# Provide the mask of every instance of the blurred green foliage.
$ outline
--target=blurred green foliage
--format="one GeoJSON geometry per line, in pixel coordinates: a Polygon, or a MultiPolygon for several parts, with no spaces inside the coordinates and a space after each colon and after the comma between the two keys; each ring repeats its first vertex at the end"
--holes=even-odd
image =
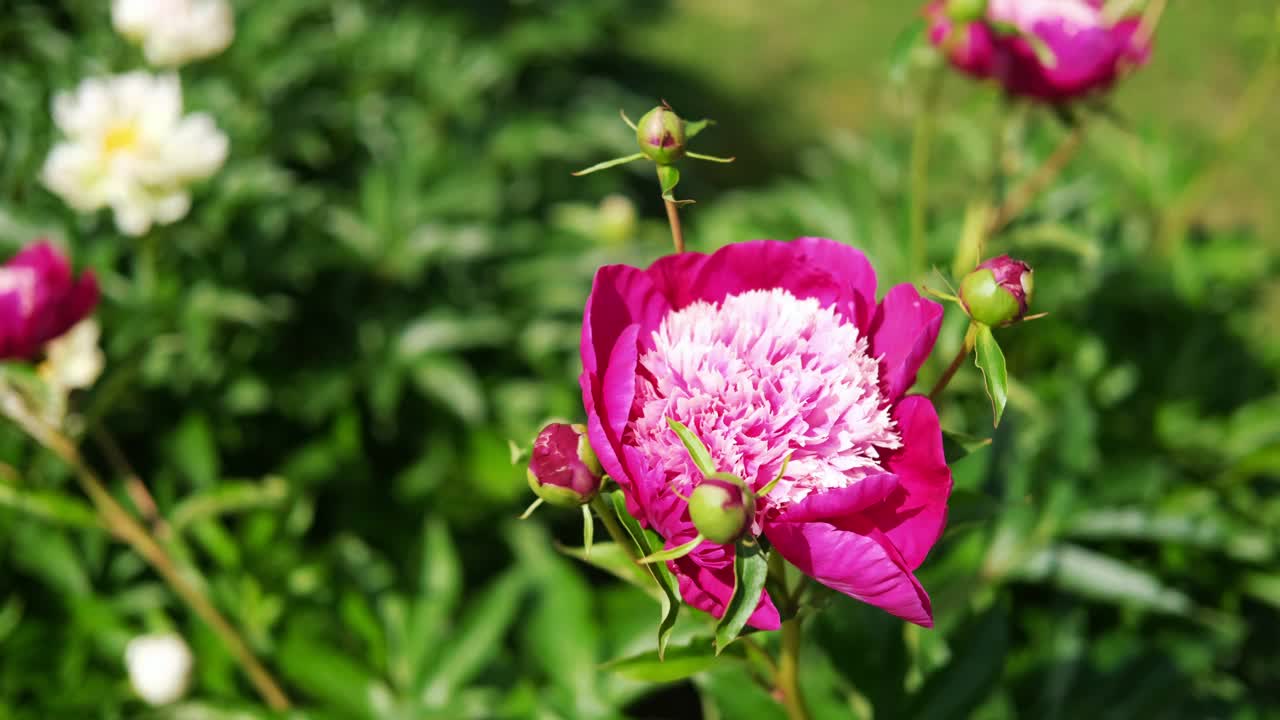
{"type": "MultiPolygon", "coordinates": [[[[76,217],[34,181],[53,136],[49,100],[87,75],[134,68],[141,57],[111,30],[103,2],[16,0],[0,31],[0,241],[9,252],[44,232],[64,238],[101,277],[108,374],[77,402],[89,460],[108,469],[113,435],[156,497],[172,552],[207,579],[207,589],[300,704],[299,718],[771,718],[784,711],[751,680],[766,671],[737,642],[722,660],[706,660],[712,626],[698,613],[682,612],[665,665],[651,662],[659,607],[646,592],[556,552],[553,540],[576,545],[577,514],[544,510],[525,524],[513,519],[530,498],[507,441],[525,442],[548,417],[581,417],[576,377],[580,313],[594,269],[605,262],[645,262],[667,248],[655,182],[641,169],[571,179],[568,171],[632,149],[616,108],[638,115],[663,95],[691,116],[718,117],[706,151],[739,156],[738,167],[701,166],[688,174],[687,231],[698,250],[760,236],[829,235],[866,249],[887,285],[904,279],[909,119],[918,70],[887,55],[859,71],[883,82],[885,119],[858,134],[822,132],[761,96],[742,96],[726,66],[668,66],[642,41],[656,8],[620,0],[421,2],[314,0],[239,3],[236,41],[226,54],[183,71],[187,108],[211,112],[233,141],[228,167],[200,190],[189,218],[139,241],[117,236],[108,216],[76,217]]],[[[810,620],[803,685],[817,717],[1280,718],[1280,538],[1280,286],[1276,251],[1249,226],[1193,223],[1186,235],[1162,235],[1162,213],[1216,158],[1185,150],[1156,113],[1124,108],[1124,124],[1099,122],[1060,182],[987,250],[1014,252],[1037,267],[1037,309],[1050,317],[998,332],[1012,377],[1007,415],[995,433],[977,369],[963,369],[943,410],[944,427],[994,440],[958,464],[950,530],[921,572],[939,618],[928,632],[839,596],[810,620]]],[[[266,718],[227,652],[135,555],[100,531],[64,467],[6,426],[0,441],[0,718],[266,718]],[[120,657],[130,636],[166,626],[180,630],[198,655],[188,701],[149,711],[131,696],[120,657]]],[[[1063,133],[1049,113],[1006,108],[990,88],[945,96],[930,209],[930,259],[950,276],[953,248],[975,189],[1000,193],[1044,158],[1063,133]]],[[[961,343],[964,324],[950,312],[924,387],[961,343]]],[[[1263,39],[1241,31],[1239,76],[1262,56],[1263,39]]],[[[598,543],[591,563],[635,580],[608,547],[598,543]]],[[[915,8],[901,7],[894,26],[907,27],[915,8]]]]}

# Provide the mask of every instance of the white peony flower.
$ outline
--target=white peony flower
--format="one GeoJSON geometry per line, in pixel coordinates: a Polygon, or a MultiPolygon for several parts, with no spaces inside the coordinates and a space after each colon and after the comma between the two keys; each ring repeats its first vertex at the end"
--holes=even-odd
{"type": "Polygon", "coordinates": [[[79,212],[93,212],[108,206],[113,210],[117,227],[126,235],[143,235],[155,224],[173,223],[185,216],[191,203],[187,185],[209,177],[223,165],[228,152],[228,141],[209,115],[200,112],[182,116],[182,92],[177,76],[131,72],[123,75],[85,79],[75,91],[59,93],[53,103],[54,121],[67,138],[53,148],[42,170],[42,182],[79,212]]]}
{"type": "Polygon", "coordinates": [[[150,705],[163,705],[179,699],[186,691],[193,662],[191,651],[179,635],[171,633],[138,636],[131,640],[125,649],[125,663],[131,684],[138,695],[150,705]]]}
{"type": "Polygon", "coordinates": [[[112,21],[117,32],[142,46],[147,60],[151,64],[164,67],[173,67],[218,54],[229,46],[234,36],[234,21],[231,7],[226,0],[114,0],[112,7],[112,21]]]}

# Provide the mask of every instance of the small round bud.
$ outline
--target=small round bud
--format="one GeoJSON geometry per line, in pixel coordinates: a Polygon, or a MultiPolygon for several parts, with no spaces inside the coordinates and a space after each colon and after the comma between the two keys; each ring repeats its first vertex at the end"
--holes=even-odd
{"type": "Polygon", "coordinates": [[[588,503],[596,496],[602,486],[603,472],[599,462],[589,443],[584,426],[553,422],[544,428],[534,441],[527,476],[530,487],[540,498],[553,505],[564,507],[574,507],[588,503]]]}
{"type": "Polygon", "coordinates": [[[645,114],[636,125],[636,137],[642,153],[659,165],[668,165],[682,158],[686,151],[685,121],[668,107],[660,106],[654,108],[645,114]]]}
{"type": "Polygon", "coordinates": [[[1009,325],[1020,320],[1026,315],[1033,293],[1033,272],[1028,264],[1003,255],[984,262],[962,280],[960,287],[960,298],[970,316],[978,322],[994,327],[1009,325]]]}
{"type": "Polygon", "coordinates": [[[719,544],[732,543],[745,534],[751,526],[755,513],[755,494],[748,488],[743,480],[729,473],[714,473],[705,477],[702,483],[695,488],[689,499],[690,516],[696,528],[707,540],[719,544]]]}
{"type": "Polygon", "coordinates": [[[953,21],[957,23],[971,23],[983,20],[987,10],[987,0],[948,0],[946,4],[946,15],[953,21]]]}

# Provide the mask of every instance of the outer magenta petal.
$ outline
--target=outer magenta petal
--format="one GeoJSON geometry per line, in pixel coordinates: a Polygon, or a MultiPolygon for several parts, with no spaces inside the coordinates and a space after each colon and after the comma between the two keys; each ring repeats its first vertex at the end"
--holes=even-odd
{"type": "Polygon", "coordinates": [[[809,263],[830,273],[837,282],[842,295],[850,301],[854,307],[857,326],[864,330],[869,327],[876,304],[877,279],[871,263],[861,251],[846,244],[824,238],[812,237],[803,237],[795,240],[792,245],[799,248],[809,263]]]}
{"type": "Polygon", "coordinates": [[[932,627],[933,623],[930,601],[927,594],[894,548],[873,529],[865,533],[841,528],[829,523],[810,522],[806,523],[779,523],[769,526],[767,533],[775,548],[789,561],[802,571],[827,586],[864,602],[881,608],[898,617],[925,627],[932,627]]]}
{"type": "Polygon", "coordinates": [[[947,503],[953,484],[951,473],[946,463],[939,421],[931,402],[925,396],[910,396],[903,399],[893,412],[904,445],[886,460],[886,467],[896,474],[900,487],[885,503],[872,509],[867,515],[875,526],[881,529],[901,554],[907,567],[913,570],[920,566],[944,530],[947,513],[947,503]]]}
{"type": "MultiPolygon", "coordinates": [[[[719,618],[723,616],[727,601],[733,593],[734,572],[732,567],[713,569],[700,565],[686,557],[667,564],[677,577],[682,598],[685,603],[719,618]]],[[[748,621],[749,625],[761,630],[775,630],[780,628],[780,615],[767,592],[762,591],[759,604],[748,621]]]]}
{"type": "MultiPolygon", "coordinates": [[[[728,296],[753,290],[783,288],[800,298],[817,298],[824,306],[852,300],[852,296],[831,273],[815,264],[806,254],[807,245],[771,240],[760,240],[728,245],[709,256],[694,276],[685,280],[696,294],[696,299],[718,302],[728,296]]],[[[836,245],[833,241],[819,241],[836,245]]]]}
{"type": "Polygon", "coordinates": [[[871,347],[872,354],[881,358],[882,380],[888,399],[896,399],[905,393],[914,384],[918,370],[931,352],[939,331],[944,309],[939,304],[922,298],[912,285],[902,284],[891,289],[879,306],[872,324],[871,347]]]}
{"type": "Polygon", "coordinates": [[[585,308],[580,349],[584,371],[595,374],[604,367],[621,333],[630,325],[637,324],[647,331],[655,330],[662,318],[670,309],[670,305],[646,272],[624,265],[613,265],[600,268],[595,275],[592,289],[585,308]]]}
{"type": "Polygon", "coordinates": [[[881,502],[899,490],[899,481],[893,474],[884,473],[869,476],[849,486],[813,494],[788,508],[776,521],[790,523],[824,521],[842,518],[859,513],[881,502]]]}

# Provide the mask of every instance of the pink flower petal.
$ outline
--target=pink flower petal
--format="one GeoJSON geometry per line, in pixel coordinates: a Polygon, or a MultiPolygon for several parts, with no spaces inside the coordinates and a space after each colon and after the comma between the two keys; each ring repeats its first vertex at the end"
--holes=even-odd
{"type": "Polygon", "coordinates": [[[899,481],[893,474],[883,473],[865,477],[846,487],[827,490],[809,495],[799,502],[789,507],[775,522],[794,523],[832,520],[856,514],[884,500],[899,489],[899,481]]]}
{"type": "Polygon", "coordinates": [[[872,324],[871,350],[873,355],[881,358],[883,372],[881,380],[888,398],[895,399],[901,396],[914,384],[918,370],[931,352],[939,331],[944,309],[939,304],[922,298],[912,285],[902,284],[891,289],[879,306],[872,324]]]}
{"type": "Polygon", "coordinates": [[[803,572],[827,586],[864,602],[881,608],[898,617],[925,627],[932,627],[933,623],[930,600],[919,582],[905,566],[901,556],[872,528],[865,533],[838,527],[828,523],[809,522],[805,523],[776,523],[768,528],[768,537],[776,550],[803,572]]]}
{"type": "MultiPolygon", "coordinates": [[[[667,564],[678,579],[681,596],[684,602],[692,607],[705,611],[717,618],[722,617],[728,600],[733,593],[734,573],[732,565],[719,569],[713,569],[700,565],[687,557],[667,564]]],[[[779,629],[781,624],[780,616],[767,591],[762,591],[759,604],[748,621],[749,626],[766,631],[779,629]]]]}
{"type": "Polygon", "coordinates": [[[913,570],[918,568],[940,536],[945,526],[948,500],[953,484],[951,473],[946,463],[939,421],[931,402],[924,396],[908,396],[900,402],[893,412],[904,445],[886,459],[886,467],[897,476],[900,487],[886,502],[870,511],[868,515],[874,525],[881,529],[901,554],[907,567],[913,570]]]}

